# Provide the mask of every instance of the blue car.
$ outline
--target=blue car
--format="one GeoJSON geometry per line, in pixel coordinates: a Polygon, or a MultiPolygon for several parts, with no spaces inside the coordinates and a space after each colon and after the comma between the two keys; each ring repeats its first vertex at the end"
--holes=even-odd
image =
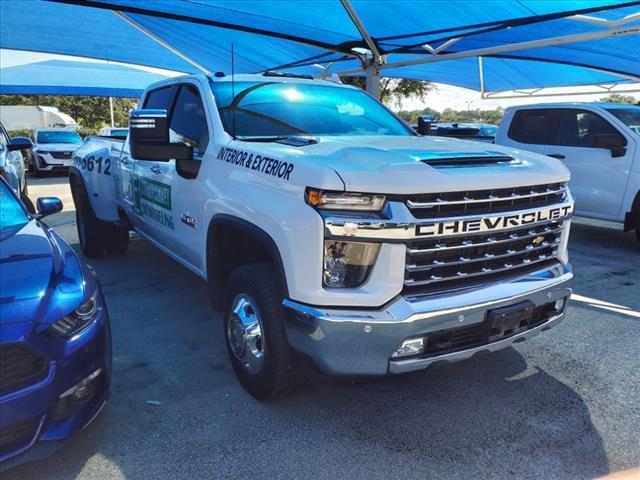
{"type": "Polygon", "coordinates": [[[40,221],[42,217],[62,210],[60,199],[43,197],[37,201],[38,213],[31,216],[4,179],[0,177],[0,471],[30,460],[43,458],[62,444],[64,440],[88,425],[102,409],[109,397],[111,368],[111,337],[107,310],[97,277],[94,271],[80,260],[71,248],[51,229],[40,221]]]}

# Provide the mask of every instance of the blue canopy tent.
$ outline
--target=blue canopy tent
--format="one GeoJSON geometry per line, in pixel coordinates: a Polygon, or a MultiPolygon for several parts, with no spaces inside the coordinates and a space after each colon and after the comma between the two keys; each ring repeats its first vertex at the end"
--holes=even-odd
{"type": "Polygon", "coordinates": [[[96,62],[87,62],[56,60],[50,60],[2,68],[0,70],[0,94],[35,94],[46,95],[50,94],[125,97],[138,98],[147,85],[166,78],[166,76],[122,65],[96,62]]]}
{"type": "Polygon", "coordinates": [[[334,72],[367,76],[369,90],[375,93],[380,76],[401,77],[448,83],[474,89],[486,94],[494,91],[579,85],[632,83],[640,80],[640,1],[612,0],[608,1],[572,0],[553,2],[535,0],[470,2],[454,0],[412,1],[330,0],[321,2],[257,1],[234,1],[92,0],[4,0],[0,5],[0,43],[3,48],[40,51],[106,59],[184,71],[231,71],[230,45],[234,44],[236,72],[258,72],[277,69],[318,75],[334,72]]]}

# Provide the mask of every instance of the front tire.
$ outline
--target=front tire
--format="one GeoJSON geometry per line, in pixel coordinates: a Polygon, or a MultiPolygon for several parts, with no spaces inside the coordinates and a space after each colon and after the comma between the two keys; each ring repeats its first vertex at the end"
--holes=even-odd
{"type": "Polygon", "coordinates": [[[107,248],[108,253],[113,254],[123,254],[127,251],[129,242],[129,229],[130,228],[116,225],[108,225],[107,248]]]}
{"type": "Polygon", "coordinates": [[[255,398],[262,401],[283,396],[291,390],[295,382],[295,370],[293,354],[289,345],[284,328],[282,302],[283,298],[282,289],[275,280],[277,276],[272,266],[265,263],[256,263],[240,267],[231,274],[224,295],[224,332],[228,353],[235,372],[242,386],[255,398]]]}
{"type": "Polygon", "coordinates": [[[96,217],[90,204],[83,192],[78,192],[78,200],[76,206],[76,220],[78,236],[81,248],[85,256],[92,258],[100,256],[104,253],[107,247],[108,230],[107,225],[96,217]]]}

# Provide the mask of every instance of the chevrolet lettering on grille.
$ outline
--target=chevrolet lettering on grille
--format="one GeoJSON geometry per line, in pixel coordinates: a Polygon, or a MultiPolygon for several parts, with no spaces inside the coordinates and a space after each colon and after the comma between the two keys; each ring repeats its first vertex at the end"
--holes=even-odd
{"type": "Polygon", "coordinates": [[[507,230],[517,227],[531,225],[551,221],[559,220],[571,216],[573,209],[573,204],[554,206],[548,208],[518,212],[518,213],[484,217],[478,218],[472,218],[456,219],[438,222],[423,223],[416,226],[416,236],[441,236],[482,232],[487,232],[507,230]]]}

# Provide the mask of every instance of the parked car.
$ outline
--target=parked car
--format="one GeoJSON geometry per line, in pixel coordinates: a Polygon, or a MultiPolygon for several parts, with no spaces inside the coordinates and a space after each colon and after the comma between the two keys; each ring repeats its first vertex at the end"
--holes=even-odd
{"type": "Polygon", "coordinates": [[[65,128],[40,128],[34,130],[35,147],[31,156],[30,172],[36,177],[41,175],[46,172],[67,172],[71,164],[74,151],[82,145],[82,139],[75,129],[65,128]]]}
{"type": "Polygon", "coordinates": [[[125,139],[128,134],[128,128],[106,127],[99,129],[98,136],[107,137],[121,138],[125,139]]]}
{"type": "Polygon", "coordinates": [[[600,103],[554,103],[511,107],[507,108],[495,140],[497,144],[528,150],[560,159],[571,171],[570,187],[575,197],[577,215],[622,223],[625,231],[634,230],[640,242],[640,107],[632,105],[600,103]]]}
{"type": "Polygon", "coordinates": [[[12,189],[16,193],[31,212],[34,212],[34,207],[28,195],[28,190],[23,153],[26,154],[28,150],[32,148],[32,143],[29,138],[21,137],[10,138],[7,131],[0,122],[0,177],[4,178],[12,189]]]}
{"type": "Polygon", "coordinates": [[[76,153],[69,177],[75,205],[80,245],[87,256],[126,252],[130,228],[207,281],[215,303],[223,312],[223,333],[233,367],[242,385],[257,399],[273,398],[288,391],[294,383],[296,364],[300,357],[310,360],[323,372],[335,375],[372,376],[406,372],[473,357],[477,352],[499,350],[554,326],[563,319],[572,273],[566,253],[573,199],[566,185],[570,174],[560,161],[530,152],[448,138],[420,136],[379,102],[355,87],[288,75],[265,74],[228,76],[197,75],[174,78],[150,86],[143,94],[141,110],[132,111],[127,141],[92,136],[76,153]]]}
{"type": "Polygon", "coordinates": [[[62,203],[57,198],[41,198],[37,200],[38,214],[29,214],[4,178],[0,180],[0,445],[0,469],[4,470],[20,463],[46,456],[74,433],[84,428],[99,412],[109,397],[111,366],[111,338],[107,311],[97,276],[54,231],[41,221],[42,217],[62,210],[62,203]]]}
{"type": "Polygon", "coordinates": [[[478,123],[439,123],[432,126],[432,135],[450,137],[462,139],[492,143],[498,129],[497,125],[478,123]]]}

